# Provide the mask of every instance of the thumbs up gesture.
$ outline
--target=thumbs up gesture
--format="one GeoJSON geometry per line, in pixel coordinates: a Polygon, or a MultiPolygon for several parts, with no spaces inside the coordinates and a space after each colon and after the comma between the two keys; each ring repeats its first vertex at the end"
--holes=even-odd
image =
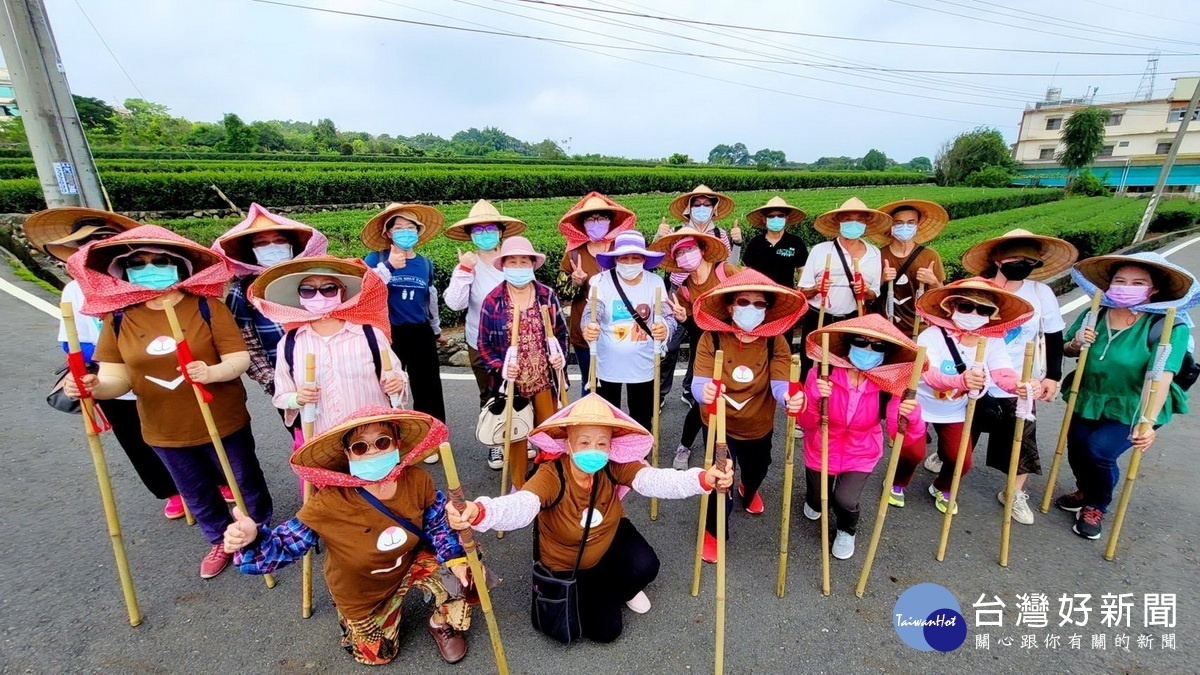
{"type": "Polygon", "coordinates": [[[227,526],[224,535],[223,547],[226,553],[234,553],[254,542],[258,534],[256,523],[235,506],[232,511],[233,522],[227,526]]]}
{"type": "Polygon", "coordinates": [[[742,234],[740,228],[740,220],[736,219],[735,220],[732,227],[729,232],[732,243],[740,245],[742,242],[742,234]]]}
{"type": "Polygon", "coordinates": [[[890,262],[884,259],[882,277],[883,282],[890,282],[895,280],[897,276],[897,270],[891,266],[890,262]]]}
{"type": "Polygon", "coordinates": [[[667,221],[667,220],[664,216],[661,220],[658,228],[656,237],[659,238],[671,233],[671,228],[667,221]]]}
{"type": "Polygon", "coordinates": [[[926,284],[927,287],[934,287],[940,283],[933,271],[933,267],[934,263],[931,262],[928,266],[919,268],[916,273],[917,280],[922,283],[926,284]]]}
{"type": "Polygon", "coordinates": [[[476,253],[469,251],[465,253],[459,249],[456,249],[457,252],[459,265],[469,271],[473,271],[473,269],[477,263],[477,257],[476,253]]]}

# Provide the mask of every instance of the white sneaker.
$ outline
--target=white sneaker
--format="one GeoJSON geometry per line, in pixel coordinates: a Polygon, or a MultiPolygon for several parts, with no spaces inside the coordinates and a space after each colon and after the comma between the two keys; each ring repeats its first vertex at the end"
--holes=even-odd
{"type": "Polygon", "coordinates": [[[503,452],[501,447],[493,446],[488,449],[488,455],[487,464],[490,469],[495,470],[501,470],[503,467],[503,452]]]}
{"type": "MultiPolygon", "coordinates": [[[[1031,525],[1034,523],[1034,515],[1028,504],[1028,494],[1021,490],[1017,490],[1014,497],[1012,512],[1012,519],[1020,524],[1031,525]]],[[[1001,504],[1005,504],[1005,491],[1001,490],[997,496],[998,500],[1001,504]]]]}
{"type": "Polygon", "coordinates": [[[677,449],[673,461],[673,468],[680,471],[687,470],[689,467],[691,448],[680,444],[677,449]]]}
{"type": "Polygon", "coordinates": [[[626,602],[626,606],[632,611],[638,614],[646,614],[651,608],[651,603],[645,593],[641,591],[630,600],[626,602]]]}
{"type": "Polygon", "coordinates": [[[804,504],[803,511],[805,517],[810,520],[815,521],[819,520],[821,517],[821,512],[811,509],[805,500],[804,504]]]}
{"type": "Polygon", "coordinates": [[[943,463],[936,452],[927,457],[924,462],[923,465],[925,469],[933,473],[939,473],[942,469],[943,463]]]}
{"type": "Polygon", "coordinates": [[[440,454],[436,452],[427,457],[423,460],[425,464],[437,464],[440,460],[440,454]]]}
{"type": "Polygon", "coordinates": [[[537,450],[530,444],[527,449],[527,459],[534,459],[537,454],[537,450]]]}
{"type": "Polygon", "coordinates": [[[855,549],[855,536],[840,530],[838,530],[834,541],[832,545],[831,553],[833,557],[843,561],[853,556],[855,549]]]}

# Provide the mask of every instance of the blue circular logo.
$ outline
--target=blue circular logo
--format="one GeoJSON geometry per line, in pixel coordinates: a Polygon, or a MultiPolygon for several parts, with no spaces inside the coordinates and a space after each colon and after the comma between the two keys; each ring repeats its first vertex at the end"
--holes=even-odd
{"type": "Polygon", "coordinates": [[[950,591],[937,584],[925,583],[908,588],[896,602],[892,618],[895,631],[904,643],[915,649],[926,651],[950,652],[961,646],[966,639],[967,627],[958,601],[950,591]]]}

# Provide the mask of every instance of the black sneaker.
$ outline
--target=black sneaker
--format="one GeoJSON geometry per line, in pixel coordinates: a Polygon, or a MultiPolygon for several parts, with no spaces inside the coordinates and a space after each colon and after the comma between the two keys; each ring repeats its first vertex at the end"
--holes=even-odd
{"type": "Polygon", "coordinates": [[[1063,495],[1055,500],[1055,505],[1062,510],[1074,513],[1078,513],[1084,505],[1084,496],[1082,492],[1078,490],[1072,493],[1063,495]]]}
{"type": "Polygon", "coordinates": [[[503,449],[499,446],[493,446],[488,448],[488,454],[487,463],[490,469],[495,470],[501,470],[503,466],[503,449]]]}
{"type": "Polygon", "coordinates": [[[1078,535],[1091,540],[1097,540],[1101,535],[1102,529],[1103,513],[1094,507],[1086,506],[1081,508],[1077,516],[1076,521],[1072,529],[1078,535]]]}

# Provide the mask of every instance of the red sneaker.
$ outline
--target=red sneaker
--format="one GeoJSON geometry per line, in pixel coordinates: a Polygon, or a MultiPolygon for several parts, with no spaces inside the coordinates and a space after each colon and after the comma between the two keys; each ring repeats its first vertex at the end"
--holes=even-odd
{"type": "Polygon", "coordinates": [[[200,577],[203,579],[209,579],[218,575],[227,567],[232,555],[224,551],[223,544],[219,543],[212,546],[209,552],[203,559],[200,566],[200,577]]]}
{"type": "Polygon", "coordinates": [[[229,487],[225,485],[220,485],[219,490],[223,499],[227,504],[234,504],[235,500],[232,491],[229,487]]]}
{"type": "MultiPolygon", "coordinates": [[[[761,515],[764,511],[764,506],[763,501],[759,492],[756,492],[754,496],[749,503],[745,505],[745,511],[753,515],[761,515]]],[[[744,487],[740,481],[738,487],[738,495],[744,499],[744,487]]]]}
{"type": "Polygon", "coordinates": [[[174,495],[166,500],[166,502],[163,513],[167,519],[172,520],[183,518],[185,514],[184,504],[180,495],[174,495]]]}
{"type": "Polygon", "coordinates": [[[706,563],[715,563],[717,559],[717,541],[714,535],[706,532],[704,536],[702,558],[706,563]]]}

